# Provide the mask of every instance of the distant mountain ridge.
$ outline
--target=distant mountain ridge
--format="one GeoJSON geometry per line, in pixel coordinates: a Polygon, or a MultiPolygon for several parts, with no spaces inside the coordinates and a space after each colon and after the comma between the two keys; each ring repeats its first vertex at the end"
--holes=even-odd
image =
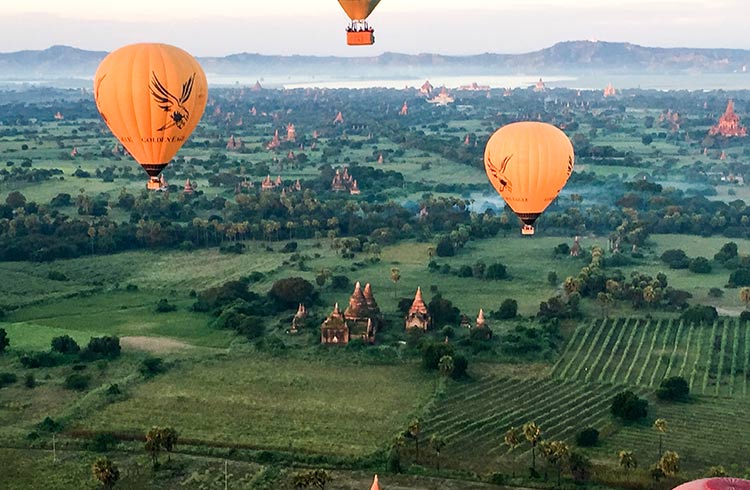
{"type": "MultiPolygon", "coordinates": [[[[558,43],[548,48],[523,54],[499,54],[491,53],[463,56],[451,56],[436,54],[411,55],[387,52],[374,57],[284,56],[242,53],[219,57],[203,57],[198,59],[208,73],[220,75],[251,76],[263,77],[301,74],[312,75],[324,75],[336,72],[355,73],[360,77],[406,75],[427,69],[433,74],[455,74],[456,69],[462,70],[461,74],[509,74],[526,72],[563,73],[581,72],[636,73],[732,73],[750,69],[750,50],[702,48],[662,48],[646,47],[628,43],[593,41],[569,41],[558,43]]],[[[0,80],[21,79],[92,78],[97,66],[107,53],[100,51],[90,51],[64,46],[53,46],[44,50],[0,53],[0,80]]]]}

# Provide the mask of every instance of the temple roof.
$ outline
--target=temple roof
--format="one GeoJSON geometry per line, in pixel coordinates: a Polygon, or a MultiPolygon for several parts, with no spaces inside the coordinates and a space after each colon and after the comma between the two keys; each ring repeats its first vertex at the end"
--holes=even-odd
{"type": "Polygon", "coordinates": [[[381,488],[379,484],[378,475],[376,475],[378,474],[374,475],[374,479],[371,487],[370,490],[381,490],[381,488]]]}
{"type": "Polygon", "coordinates": [[[360,282],[357,282],[349,301],[349,305],[345,312],[345,317],[363,317],[368,315],[369,311],[366,299],[362,291],[360,282]]]}
{"type": "Polygon", "coordinates": [[[427,314],[428,311],[423,299],[421,289],[422,288],[418,287],[414,300],[410,308],[409,312],[410,314],[414,313],[418,313],[427,314]]]}

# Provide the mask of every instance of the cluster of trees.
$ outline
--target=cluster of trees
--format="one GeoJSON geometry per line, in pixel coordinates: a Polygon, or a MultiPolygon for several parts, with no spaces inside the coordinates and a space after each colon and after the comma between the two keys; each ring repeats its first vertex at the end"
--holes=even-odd
{"type": "Polygon", "coordinates": [[[473,266],[467,264],[454,268],[450,264],[446,263],[441,265],[432,259],[428,264],[429,271],[454,275],[458,277],[472,277],[480,279],[495,280],[509,279],[509,274],[506,266],[500,262],[496,262],[488,265],[482,260],[477,261],[473,266]]]}
{"type": "Polygon", "coordinates": [[[121,349],[119,339],[115,336],[92,337],[85,348],[81,349],[75,340],[67,335],[52,338],[50,351],[34,352],[22,354],[19,359],[22,365],[27,368],[53,367],[61,364],[79,361],[86,362],[102,359],[113,359],[119,357],[121,349]]]}

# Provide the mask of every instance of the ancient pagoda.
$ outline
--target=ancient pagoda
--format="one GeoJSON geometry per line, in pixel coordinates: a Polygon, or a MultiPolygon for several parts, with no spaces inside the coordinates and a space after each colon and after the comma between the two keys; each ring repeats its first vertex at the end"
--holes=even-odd
{"type": "Polygon", "coordinates": [[[339,111],[333,122],[334,125],[339,124],[343,124],[344,122],[344,120],[343,115],[341,111],[339,111]]]}
{"type": "Polygon", "coordinates": [[[265,191],[274,189],[276,186],[272,180],[271,181],[270,175],[266,175],[268,176],[261,182],[261,190],[265,191]]]}
{"type": "Polygon", "coordinates": [[[188,178],[187,178],[183,189],[183,193],[189,195],[194,193],[197,186],[188,178]]]}
{"type": "Polygon", "coordinates": [[[335,192],[342,192],[356,190],[351,194],[358,194],[359,189],[355,182],[354,178],[348,173],[348,168],[344,166],[343,172],[337,169],[334,177],[331,184],[331,190],[335,192]]]}
{"type": "Polygon", "coordinates": [[[54,115],[54,119],[57,120],[64,120],[64,117],[60,111],[59,111],[54,115]]]}
{"type": "Polygon", "coordinates": [[[433,98],[428,100],[428,102],[437,106],[446,106],[454,102],[455,100],[447,91],[446,87],[443,86],[439,94],[433,98]]]}
{"type": "Polygon", "coordinates": [[[321,344],[339,344],[346,345],[349,341],[349,330],[342,314],[339,309],[338,303],[336,303],[332,312],[324,321],[321,327],[321,344]]]}
{"type": "Polygon", "coordinates": [[[603,96],[606,97],[610,97],[615,96],[617,92],[615,88],[613,86],[611,82],[605,88],[603,92],[603,96]]]}
{"type": "Polygon", "coordinates": [[[296,140],[296,132],[295,125],[291,123],[289,123],[286,128],[287,132],[287,134],[286,141],[291,142],[295,142],[296,140]]]}
{"type": "Polygon", "coordinates": [[[382,322],[382,316],[373,295],[371,287],[368,283],[363,289],[360,282],[357,282],[346,309],[343,314],[339,310],[337,302],[332,312],[321,325],[321,344],[345,344],[354,339],[360,339],[366,343],[374,343],[376,334],[382,322]]]}
{"type": "Polygon", "coordinates": [[[405,101],[399,113],[400,116],[404,116],[408,115],[408,106],[406,101],[405,101]]]}
{"type": "Polygon", "coordinates": [[[544,92],[546,89],[545,83],[543,81],[541,77],[538,82],[535,84],[534,91],[537,92],[544,92]]]}
{"type": "Polygon", "coordinates": [[[269,150],[273,150],[279,147],[280,145],[280,141],[278,129],[277,129],[271,142],[270,142],[266,145],[266,149],[269,150]]]}
{"type": "Polygon", "coordinates": [[[427,96],[429,97],[432,93],[434,89],[433,85],[428,81],[424,81],[426,82],[420,87],[419,92],[422,95],[427,96]]]}
{"type": "Polygon", "coordinates": [[[710,135],[720,135],[726,137],[742,137],[747,136],[747,129],[740,124],[740,119],[734,111],[733,99],[729,99],[725,112],[720,118],[718,123],[711,128],[709,132],[710,135]]]}
{"type": "Polygon", "coordinates": [[[405,329],[410,330],[416,328],[425,331],[429,329],[432,323],[431,317],[424,302],[422,295],[421,288],[418,288],[414,299],[405,319],[405,329]]]}
{"type": "Polygon", "coordinates": [[[373,482],[370,489],[371,490],[381,490],[379,483],[378,475],[376,474],[375,473],[373,482]]]}

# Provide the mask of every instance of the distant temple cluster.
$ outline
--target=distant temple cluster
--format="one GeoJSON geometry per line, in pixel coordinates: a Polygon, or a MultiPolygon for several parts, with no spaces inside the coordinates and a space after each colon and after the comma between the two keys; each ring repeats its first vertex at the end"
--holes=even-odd
{"type": "Polygon", "coordinates": [[[357,195],[361,192],[358,186],[357,180],[350,175],[346,166],[342,173],[338,168],[331,184],[331,190],[335,192],[348,192],[353,195],[357,195]]]}
{"type": "Polygon", "coordinates": [[[456,100],[448,92],[444,85],[438,95],[428,100],[428,102],[437,106],[446,106],[454,102],[456,100]]]}
{"type": "Polygon", "coordinates": [[[718,123],[709,130],[709,135],[720,135],[726,137],[742,137],[747,136],[747,129],[740,124],[740,118],[734,111],[734,107],[733,100],[729,99],[725,112],[720,118],[718,123]]]}
{"type": "Polygon", "coordinates": [[[231,151],[234,150],[239,150],[243,148],[244,148],[244,144],[241,139],[242,138],[236,138],[232,135],[231,135],[227,142],[226,147],[226,149],[231,151]]]}
{"type": "Polygon", "coordinates": [[[617,95],[617,91],[616,90],[613,86],[611,82],[605,88],[603,92],[603,96],[606,97],[611,97],[617,95]]]}

